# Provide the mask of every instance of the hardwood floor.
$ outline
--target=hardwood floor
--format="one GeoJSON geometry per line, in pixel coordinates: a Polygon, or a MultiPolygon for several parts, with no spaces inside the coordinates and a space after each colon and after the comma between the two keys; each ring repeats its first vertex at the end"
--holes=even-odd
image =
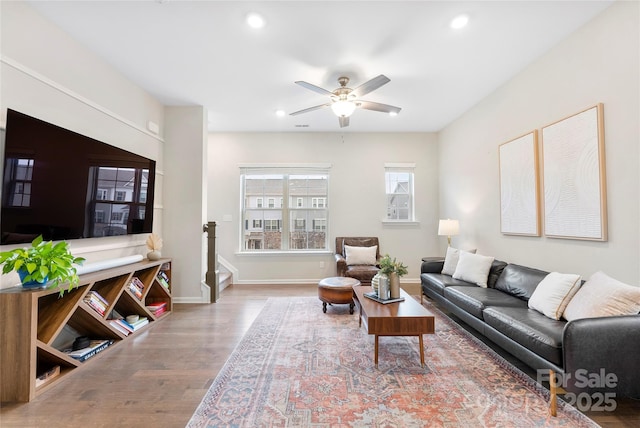
{"type": "MultiPolygon", "coordinates": [[[[174,305],[174,313],[136,338],[122,343],[102,355],[97,356],[98,360],[72,373],[62,382],[29,403],[3,403],[0,409],[0,427],[126,427],[141,426],[166,427],[184,427],[224,363],[262,308],[267,298],[274,296],[317,296],[317,287],[310,285],[232,285],[221,293],[219,301],[211,305],[174,305]]],[[[604,427],[634,427],[640,425],[640,406],[638,400],[619,403],[616,412],[589,415],[604,427]]],[[[418,295],[419,287],[406,286],[407,293],[418,295]]],[[[318,311],[323,309],[318,300],[318,311]]],[[[6,367],[10,362],[2,361],[6,367]]]]}

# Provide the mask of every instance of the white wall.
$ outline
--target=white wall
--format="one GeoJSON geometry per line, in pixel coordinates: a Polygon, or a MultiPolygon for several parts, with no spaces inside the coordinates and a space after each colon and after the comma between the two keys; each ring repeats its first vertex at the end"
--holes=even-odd
{"type": "Polygon", "coordinates": [[[336,275],[336,266],[332,253],[321,255],[238,255],[239,246],[240,188],[239,165],[245,163],[331,163],[329,185],[329,236],[331,249],[335,247],[335,236],[379,236],[382,254],[388,253],[409,265],[409,273],[402,281],[418,282],[421,256],[444,254],[446,239],[437,236],[438,211],[437,180],[438,175],[436,138],[434,134],[418,133],[397,134],[393,133],[233,133],[231,134],[209,134],[208,218],[217,222],[218,254],[239,270],[239,277],[234,277],[234,283],[313,283],[324,277],[336,275]],[[420,224],[412,226],[383,226],[382,221],[386,215],[384,176],[384,165],[388,162],[415,162],[416,218],[420,224]],[[230,216],[232,221],[223,221],[225,215],[230,216]],[[324,262],[325,268],[320,268],[320,262],[324,262]]]}
{"type": "Polygon", "coordinates": [[[169,256],[173,259],[172,269],[173,297],[177,303],[195,303],[204,301],[201,289],[201,283],[206,269],[204,261],[206,237],[201,229],[206,220],[206,207],[204,194],[206,189],[206,111],[201,107],[166,107],[165,112],[165,137],[166,143],[165,152],[164,189],[165,193],[163,214],[164,234],[163,255],[169,256]]]}
{"type": "MultiPolygon", "coordinates": [[[[151,96],[124,78],[111,67],[33,10],[29,5],[23,2],[0,2],[0,34],[1,46],[0,69],[0,125],[6,122],[6,109],[11,108],[116,146],[156,160],[158,170],[163,171],[162,159],[163,143],[161,137],[153,135],[146,130],[147,121],[153,121],[162,127],[164,113],[163,106],[151,96]]],[[[77,255],[83,255],[89,262],[136,254],[147,254],[144,244],[146,235],[78,240],[70,241],[71,250],[77,255]]],[[[0,279],[0,288],[19,284],[18,276],[3,275],[0,279]]],[[[156,185],[156,205],[162,203],[162,178],[158,177],[156,185]]],[[[162,217],[159,209],[154,209],[154,228],[158,233],[162,233],[159,221],[162,217]]]]}
{"type": "Polygon", "coordinates": [[[442,215],[461,219],[461,236],[454,238],[454,246],[478,248],[478,252],[505,260],[551,271],[578,273],[586,278],[599,269],[618,279],[633,284],[640,284],[640,206],[639,160],[640,133],[639,2],[618,2],[533,63],[510,81],[439,133],[438,142],[440,149],[440,206],[442,215]],[[609,238],[607,242],[582,241],[536,237],[505,236],[500,233],[500,207],[498,145],[592,106],[600,102],[604,103],[605,139],[609,238]]]}

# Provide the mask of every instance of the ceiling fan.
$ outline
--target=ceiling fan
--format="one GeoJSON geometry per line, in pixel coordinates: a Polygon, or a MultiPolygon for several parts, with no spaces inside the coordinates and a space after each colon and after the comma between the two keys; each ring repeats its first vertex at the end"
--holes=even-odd
{"type": "Polygon", "coordinates": [[[361,100],[360,97],[369,93],[377,89],[390,81],[390,79],[382,74],[353,89],[346,86],[349,82],[349,78],[343,76],[338,78],[340,87],[332,91],[327,90],[304,81],[295,81],[296,84],[320,94],[330,96],[330,101],[326,103],[290,113],[293,116],[305,113],[327,107],[331,107],[332,111],[338,116],[340,127],[345,127],[349,125],[349,118],[356,108],[360,108],[387,113],[394,115],[398,114],[402,108],[389,105],[369,101],[361,100]]]}

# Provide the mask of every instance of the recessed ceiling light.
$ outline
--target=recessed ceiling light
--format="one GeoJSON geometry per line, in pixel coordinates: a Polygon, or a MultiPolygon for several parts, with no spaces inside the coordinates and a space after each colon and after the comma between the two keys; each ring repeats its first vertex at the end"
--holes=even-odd
{"type": "Polygon", "coordinates": [[[266,22],[264,18],[260,15],[256,13],[252,13],[247,16],[246,21],[249,26],[256,29],[262,28],[265,26],[266,22]]]}
{"type": "Polygon", "coordinates": [[[280,117],[284,117],[286,114],[287,113],[283,110],[276,110],[275,112],[276,116],[280,117]]]}
{"type": "Polygon", "coordinates": [[[393,112],[389,112],[389,115],[393,117],[397,116],[398,114],[397,112],[391,111],[393,112]]]}
{"type": "Polygon", "coordinates": [[[467,25],[469,20],[469,16],[465,14],[463,14],[456,17],[451,21],[450,26],[451,28],[456,29],[460,29],[466,26],[467,25]]]}

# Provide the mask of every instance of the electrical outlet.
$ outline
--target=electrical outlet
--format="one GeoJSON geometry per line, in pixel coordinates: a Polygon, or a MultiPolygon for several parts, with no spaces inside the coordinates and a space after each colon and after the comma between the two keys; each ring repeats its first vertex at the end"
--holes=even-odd
{"type": "Polygon", "coordinates": [[[322,269],[326,268],[325,267],[325,263],[324,261],[320,261],[319,266],[322,269]]]}

